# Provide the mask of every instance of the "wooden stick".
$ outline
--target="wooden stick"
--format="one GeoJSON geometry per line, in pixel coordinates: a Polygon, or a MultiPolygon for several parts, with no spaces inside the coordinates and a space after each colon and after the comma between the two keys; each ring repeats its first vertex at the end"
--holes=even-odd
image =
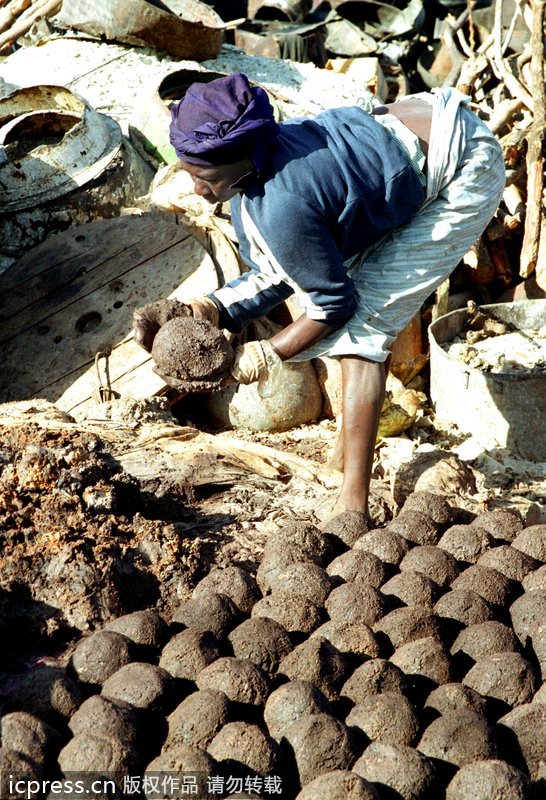
{"type": "Polygon", "coordinates": [[[0,51],[7,49],[22,35],[27,32],[37,20],[57,10],[62,5],[62,0],[38,0],[24,12],[19,17],[9,30],[0,36],[0,51]]]}
{"type": "Polygon", "coordinates": [[[543,35],[546,0],[531,0],[533,15],[533,23],[531,35],[531,49],[532,83],[534,115],[528,138],[527,159],[527,209],[520,261],[520,275],[524,278],[529,277],[536,269],[541,237],[542,201],[544,158],[542,154],[546,121],[546,95],[544,77],[544,46],[543,35]]]}
{"type": "Polygon", "coordinates": [[[0,32],[2,32],[9,28],[17,17],[31,5],[31,0],[11,0],[0,12],[0,32]]]}
{"type": "Polygon", "coordinates": [[[521,100],[526,107],[533,111],[533,98],[508,67],[506,61],[503,56],[502,25],[503,0],[496,0],[493,31],[493,41],[492,54],[489,58],[493,70],[499,80],[503,81],[508,89],[514,97],[521,100]]]}

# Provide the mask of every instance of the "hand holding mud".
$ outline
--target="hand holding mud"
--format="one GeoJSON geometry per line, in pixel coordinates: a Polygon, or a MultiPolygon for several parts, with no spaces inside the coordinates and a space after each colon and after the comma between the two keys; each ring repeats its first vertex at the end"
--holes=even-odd
{"type": "Polygon", "coordinates": [[[237,383],[249,384],[262,379],[268,376],[269,371],[274,364],[281,360],[268,340],[261,340],[259,341],[251,341],[236,349],[235,354],[235,360],[231,370],[231,374],[237,383]]]}

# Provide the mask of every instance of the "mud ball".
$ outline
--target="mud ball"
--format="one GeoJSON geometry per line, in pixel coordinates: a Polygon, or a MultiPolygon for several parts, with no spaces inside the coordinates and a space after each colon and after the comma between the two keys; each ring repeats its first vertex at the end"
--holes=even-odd
{"type": "Polygon", "coordinates": [[[418,511],[427,515],[433,519],[438,524],[442,526],[447,526],[452,520],[454,513],[452,508],[446,499],[442,496],[433,492],[427,491],[417,491],[407,497],[402,509],[403,512],[411,510],[418,511]]]}
{"type": "Polygon", "coordinates": [[[207,631],[203,632],[188,628],[174,636],[166,645],[161,654],[159,665],[175,678],[194,681],[201,670],[223,655],[222,649],[213,633],[207,631]]]}
{"type": "Polygon", "coordinates": [[[269,536],[264,549],[264,556],[272,550],[282,549],[287,545],[296,545],[313,555],[319,565],[324,566],[334,557],[335,551],[331,539],[317,527],[311,524],[302,522],[293,522],[284,526],[269,536]]]}
{"type": "Polygon", "coordinates": [[[429,545],[424,545],[415,547],[403,558],[400,564],[400,570],[403,572],[409,570],[418,572],[424,574],[438,585],[442,587],[450,585],[460,572],[460,567],[455,557],[449,553],[437,547],[429,545]]]}
{"type": "Polygon", "coordinates": [[[12,677],[10,681],[10,692],[4,704],[4,712],[19,710],[31,713],[43,719],[54,727],[64,723],[71,717],[83,700],[83,696],[77,684],[69,678],[61,668],[51,667],[37,667],[12,677]]]}
{"type": "Polygon", "coordinates": [[[297,796],[296,800],[341,800],[380,800],[380,796],[372,785],[353,772],[342,770],[336,770],[319,776],[305,786],[297,796]]]}
{"type": "Polygon", "coordinates": [[[398,534],[411,543],[419,545],[436,545],[440,538],[440,526],[427,514],[413,510],[404,510],[394,519],[388,524],[387,528],[398,534]]]}
{"type": "Polygon", "coordinates": [[[413,606],[411,607],[402,607],[394,610],[387,614],[374,625],[373,629],[376,634],[380,633],[387,639],[391,646],[395,649],[411,641],[431,636],[441,641],[442,637],[442,631],[440,619],[436,615],[425,609],[413,606]]]}
{"type": "MultiPolygon", "coordinates": [[[[198,797],[205,798],[209,796],[207,792],[207,777],[219,774],[218,766],[212,756],[198,749],[185,744],[179,744],[178,746],[160,754],[147,765],[143,775],[143,786],[149,785],[149,792],[144,787],[144,795],[151,800],[158,800],[158,791],[153,781],[154,777],[160,776],[160,786],[163,778],[169,775],[174,776],[190,776],[195,779],[198,797]]],[[[168,788],[164,796],[178,797],[180,788],[171,795],[168,788]]],[[[180,785],[182,782],[179,777],[180,785]]]]}
{"type": "Polygon", "coordinates": [[[245,659],[240,659],[233,657],[222,657],[207,667],[198,676],[196,682],[199,689],[204,690],[214,690],[224,692],[229,699],[235,702],[253,705],[261,705],[266,699],[269,689],[269,684],[267,676],[261,669],[245,659]]]}
{"type": "Polygon", "coordinates": [[[135,662],[122,667],[103,683],[101,694],[111,700],[129,703],[137,708],[149,710],[155,712],[164,712],[171,704],[174,694],[174,681],[170,674],[161,667],[146,663],[135,662]]]}
{"type": "Polygon", "coordinates": [[[322,559],[308,548],[296,543],[280,543],[265,549],[262,560],[256,574],[256,579],[263,596],[272,590],[272,584],[275,580],[280,572],[290,565],[301,563],[311,563],[322,567],[322,559]]]}
{"type": "Polygon", "coordinates": [[[490,534],[478,527],[457,524],[445,531],[438,543],[438,547],[453,556],[456,560],[466,562],[470,564],[475,564],[483,553],[495,543],[490,534]]]}
{"type": "Polygon", "coordinates": [[[331,620],[337,622],[353,622],[373,626],[389,609],[389,600],[377,590],[363,583],[352,582],[343,584],[332,591],[325,604],[326,610],[331,620]]]}
{"type": "Polygon", "coordinates": [[[394,566],[398,566],[404,557],[409,551],[411,546],[402,536],[387,528],[382,529],[376,529],[371,531],[358,539],[354,546],[354,550],[362,550],[370,553],[378,557],[382,562],[394,566]]]}
{"type": "Polygon", "coordinates": [[[394,576],[381,587],[381,591],[385,596],[394,598],[404,605],[411,606],[420,606],[424,608],[432,610],[441,593],[440,586],[421,572],[407,571],[401,572],[394,576]]]}
{"type": "Polygon", "coordinates": [[[485,717],[467,709],[462,709],[447,713],[435,720],[426,728],[417,747],[425,756],[447,762],[459,767],[471,762],[498,757],[498,749],[494,728],[485,717]]]}
{"type": "Polygon", "coordinates": [[[61,739],[59,733],[51,726],[37,717],[27,712],[12,712],[3,716],[1,720],[1,740],[2,750],[17,751],[32,760],[37,766],[42,767],[60,747],[61,739]]]}
{"type": "Polygon", "coordinates": [[[531,592],[535,590],[541,590],[546,592],[546,565],[544,565],[530,573],[522,580],[522,585],[525,592],[531,592]]]}
{"type": "Polygon", "coordinates": [[[191,597],[196,598],[210,591],[230,597],[240,611],[245,614],[249,614],[254,604],[262,597],[254,577],[241,567],[234,566],[212,569],[196,586],[191,597]]]}
{"type": "Polygon", "coordinates": [[[87,733],[97,735],[106,739],[113,739],[131,746],[136,745],[142,731],[143,721],[142,712],[129,703],[114,701],[100,695],[92,695],[82,704],[69,721],[69,727],[74,736],[87,733]]]}
{"type": "Polygon", "coordinates": [[[538,690],[535,694],[532,701],[534,703],[539,703],[546,704],[546,682],[543,682],[542,686],[538,690]]]}
{"type": "Polygon", "coordinates": [[[327,522],[325,526],[325,533],[336,542],[340,542],[348,548],[352,548],[356,542],[360,537],[368,532],[368,523],[366,515],[357,511],[346,511],[334,517],[327,522]]]}
{"type": "Polygon", "coordinates": [[[505,651],[514,652],[519,651],[519,643],[513,631],[505,625],[497,621],[490,620],[485,622],[472,625],[461,631],[450,649],[453,656],[464,654],[475,662],[484,657],[505,651]]]}
{"type": "Polygon", "coordinates": [[[546,563],[546,524],[537,524],[522,530],[512,542],[513,547],[525,553],[540,562],[546,563]]]}
{"type": "Polygon", "coordinates": [[[527,777],[519,770],[503,761],[495,760],[488,760],[464,765],[448,785],[446,793],[446,800],[497,800],[531,800],[531,786],[527,777]]]}
{"type": "Polygon", "coordinates": [[[527,642],[528,638],[532,637],[537,628],[544,623],[546,616],[546,591],[536,590],[531,592],[527,592],[518,598],[510,607],[510,615],[513,627],[516,634],[524,646],[527,642]]]}
{"type": "Polygon", "coordinates": [[[457,589],[448,592],[441,597],[434,607],[434,611],[438,617],[458,623],[462,626],[465,626],[484,622],[493,618],[494,614],[493,610],[490,604],[474,591],[469,590],[457,589]]]}
{"type": "Polygon", "coordinates": [[[538,677],[533,666],[517,652],[501,652],[479,659],[463,679],[463,683],[478,692],[483,696],[499,701],[513,707],[521,704],[530,702],[538,686],[538,677]]]}
{"type": "Polygon", "coordinates": [[[312,637],[298,646],[282,660],[279,666],[278,674],[287,678],[292,681],[307,681],[316,687],[330,700],[336,699],[340,687],[348,673],[348,664],[346,659],[327,639],[320,637],[312,637]]]}
{"type": "Polygon", "coordinates": [[[469,567],[460,574],[451,585],[453,590],[460,589],[474,591],[489,603],[499,606],[509,605],[515,597],[516,589],[514,582],[509,579],[497,570],[492,568],[476,564],[469,567]]]}
{"type": "Polygon", "coordinates": [[[290,633],[301,634],[311,633],[323,622],[323,615],[318,607],[304,597],[293,592],[277,591],[259,601],[252,609],[252,618],[264,617],[274,620],[290,633]]]}
{"type": "Polygon", "coordinates": [[[187,601],[177,608],[172,617],[173,622],[180,623],[187,627],[201,632],[210,631],[221,641],[226,635],[242,621],[241,613],[231,598],[225,595],[209,591],[187,601]]]}
{"type": "Polygon", "coordinates": [[[478,560],[479,565],[491,567],[496,569],[508,578],[512,580],[521,582],[527,575],[538,568],[539,562],[522,552],[509,545],[500,545],[485,552],[478,560]]]}
{"type": "Polygon", "coordinates": [[[480,528],[488,533],[495,539],[503,542],[512,543],[523,528],[523,522],[521,516],[517,511],[501,510],[494,510],[481,513],[472,521],[471,526],[480,528]]]}
{"type": "Polygon", "coordinates": [[[262,776],[276,773],[280,763],[280,751],[277,742],[270,736],[265,733],[256,725],[243,722],[231,722],[221,729],[209,745],[208,752],[216,761],[221,762],[224,769],[237,771],[243,767],[246,773],[252,772],[262,776]]]}
{"type": "Polygon", "coordinates": [[[100,685],[117,670],[130,662],[133,654],[130,640],[125,636],[113,631],[101,630],[86,637],[78,643],[70,659],[70,667],[80,682],[94,686],[100,685]]]}
{"type": "Polygon", "coordinates": [[[371,553],[361,550],[350,550],[336,557],[329,565],[327,569],[327,574],[333,578],[338,578],[346,582],[362,582],[374,588],[378,589],[387,580],[389,573],[384,563],[376,556],[371,553]]]}
{"type": "Polygon", "coordinates": [[[223,378],[227,376],[234,360],[234,350],[221,331],[206,320],[198,320],[191,317],[177,317],[164,324],[156,334],[151,353],[160,373],[177,379],[189,391],[205,390],[219,386],[223,378]]]}
{"type": "Polygon", "coordinates": [[[424,709],[431,709],[435,711],[440,715],[443,715],[465,709],[473,711],[483,716],[486,714],[486,700],[476,691],[460,683],[446,683],[434,689],[429,695],[424,705],[424,709]]]}
{"type": "Polygon", "coordinates": [[[203,750],[206,749],[218,732],[231,720],[228,698],[222,691],[204,690],[195,692],[188,696],[167,718],[168,730],[167,736],[163,747],[163,752],[181,745],[186,745],[203,750]]]}
{"type": "Polygon", "coordinates": [[[407,694],[409,688],[406,676],[398,666],[384,659],[376,658],[365,662],[355,670],[342,687],[340,695],[347,698],[356,704],[361,703],[369,696],[389,692],[407,694]]]}
{"type": "Polygon", "coordinates": [[[349,770],[352,766],[356,757],[354,742],[347,727],[334,717],[327,714],[308,714],[301,717],[286,730],[284,738],[289,744],[293,752],[300,785],[303,786],[322,774],[338,769],[349,770]]]}
{"type": "Polygon", "coordinates": [[[438,686],[452,680],[452,670],[450,656],[444,645],[432,637],[425,637],[407,643],[396,649],[390,660],[404,672],[406,676],[413,678],[416,685],[422,684],[424,679],[438,686]]]}
{"type": "Polygon", "coordinates": [[[137,774],[140,767],[139,757],[135,749],[129,744],[114,738],[91,732],[86,732],[74,736],[59,753],[58,764],[63,774],[92,772],[99,773],[137,774]]]}
{"type": "Polygon", "coordinates": [[[277,740],[281,739],[287,729],[303,716],[314,714],[331,714],[331,708],[330,703],[321,691],[308,681],[296,680],[283,684],[270,695],[264,707],[264,720],[271,736],[277,740]]]}
{"type": "Polygon", "coordinates": [[[366,658],[377,658],[380,654],[380,649],[376,638],[370,627],[362,623],[344,622],[334,622],[330,620],[319,627],[311,634],[311,638],[322,637],[328,640],[337,650],[350,659],[360,661],[366,658]]]}
{"type": "Polygon", "coordinates": [[[308,563],[300,563],[290,565],[279,570],[269,582],[272,593],[280,591],[296,594],[306,599],[318,607],[323,607],[333,585],[332,580],[324,570],[316,564],[308,563]]]}
{"type": "Polygon", "coordinates": [[[122,634],[136,644],[155,650],[160,649],[168,638],[168,626],[164,619],[156,612],[152,610],[141,610],[116,618],[105,625],[104,631],[112,631],[122,634]]]}
{"type": "Polygon", "coordinates": [[[433,762],[417,750],[406,746],[395,746],[373,741],[354,765],[353,771],[377,787],[381,798],[385,800],[420,800],[434,796],[433,791],[436,786],[436,770],[433,762]]]}
{"type": "Polygon", "coordinates": [[[407,698],[403,694],[392,692],[388,692],[380,694],[371,695],[364,699],[362,703],[356,704],[347,717],[345,721],[348,728],[356,728],[360,734],[364,734],[367,741],[377,741],[393,745],[412,745],[416,739],[419,731],[419,720],[415,709],[407,698]]]}
{"type": "Polygon", "coordinates": [[[231,632],[228,638],[236,658],[248,660],[270,674],[275,674],[282,659],[291,652],[293,648],[290,637],[284,627],[274,620],[266,617],[256,617],[245,621],[231,632]]]}
{"type": "Polygon", "coordinates": [[[521,762],[519,766],[527,771],[534,782],[544,778],[544,765],[546,761],[546,704],[532,703],[518,706],[498,720],[498,727],[503,737],[506,751],[512,754],[519,754],[521,762]]]}

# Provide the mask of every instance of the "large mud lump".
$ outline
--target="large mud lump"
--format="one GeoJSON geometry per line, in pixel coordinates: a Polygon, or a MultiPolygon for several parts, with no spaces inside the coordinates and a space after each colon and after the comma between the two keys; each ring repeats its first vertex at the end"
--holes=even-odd
{"type": "Polygon", "coordinates": [[[156,334],[152,349],[152,355],[160,374],[175,378],[182,388],[188,391],[199,391],[218,387],[229,372],[234,360],[233,348],[221,331],[206,320],[197,320],[190,317],[177,317],[164,324],[156,334]]]}
{"type": "Polygon", "coordinates": [[[122,634],[132,641],[136,644],[141,645],[155,649],[162,647],[166,640],[168,635],[168,627],[164,619],[156,612],[152,610],[141,610],[117,618],[107,623],[104,627],[104,631],[113,631],[122,634]]]}
{"type": "Polygon", "coordinates": [[[452,589],[466,589],[474,591],[487,601],[498,606],[505,606],[510,604],[516,595],[516,587],[513,581],[495,569],[477,564],[469,567],[456,578],[451,585],[452,589]]]}
{"type": "Polygon", "coordinates": [[[409,642],[431,636],[441,641],[442,637],[441,621],[437,615],[425,609],[414,606],[408,606],[395,609],[378,621],[373,628],[375,633],[382,633],[389,641],[392,647],[396,649],[409,642]]]}
{"type": "Polygon", "coordinates": [[[211,591],[207,591],[195,598],[190,599],[177,608],[172,617],[173,621],[201,632],[210,631],[220,640],[224,637],[243,620],[241,613],[231,598],[225,595],[211,591]]]}
{"type": "Polygon", "coordinates": [[[513,631],[501,622],[490,620],[485,622],[471,625],[460,632],[451,648],[451,653],[455,655],[461,653],[470,657],[474,662],[482,658],[497,653],[507,651],[515,652],[519,651],[519,643],[513,631]]]}
{"type": "Polygon", "coordinates": [[[544,765],[546,761],[546,703],[533,703],[521,705],[509,712],[498,720],[499,729],[507,736],[506,751],[514,755],[519,753],[522,761],[520,766],[527,771],[533,781],[544,778],[544,765]]]}
{"type": "Polygon", "coordinates": [[[390,661],[401,669],[405,675],[414,679],[424,678],[436,685],[440,685],[452,681],[452,671],[450,655],[445,646],[434,637],[425,637],[405,643],[397,648],[391,657],[390,661]]]}
{"type": "Polygon", "coordinates": [[[143,726],[143,716],[141,710],[126,702],[111,700],[101,695],[93,695],[84,701],[69,721],[69,727],[74,736],[87,733],[99,735],[105,738],[111,738],[132,746],[137,745],[143,726]]]}
{"type": "Polygon", "coordinates": [[[460,567],[456,558],[446,551],[431,545],[421,545],[413,548],[405,555],[400,564],[400,571],[412,570],[424,574],[437,584],[442,587],[450,585],[460,572],[460,567]]]}
{"type": "Polygon", "coordinates": [[[494,612],[490,604],[478,594],[472,590],[462,589],[455,589],[448,592],[441,597],[434,607],[434,611],[440,618],[453,621],[463,626],[482,623],[493,618],[494,612]]]}
{"type": "Polygon", "coordinates": [[[346,511],[328,520],[325,527],[325,533],[335,541],[339,541],[348,548],[352,548],[356,542],[360,537],[368,532],[368,523],[366,515],[357,511],[346,511]]]}
{"type": "Polygon", "coordinates": [[[39,767],[43,767],[46,762],[60,746],[61,740],[59,733],[51,726],[36,716],[27,712],[12,712],[2,716],[0,724],[2,750],[10,750],[19,752],[28,757],[39,767]]]}
{"type": "Polygon", "coordinates": [[[397,533],[411,543],[418,545],[437,545],[441,535],[441,526],[437,523],[427,514],[414,510],[403,510],[399,515],[388,524],[387,528],[397,533]]]}
{"type": "Polygon", "coordinates": [[[474,519],[471,524],[472,527],[478,527],[487,532],[495,539],[503,542],[512,543],[523,528],[523,523],[520,513],[514,510],[508,510],[498,509],[496,510],[483,512],[474,519]]]}
{"type": "Polygon", "coordinates": [[[467,525],[456,524],[445,531],[438,543],[438,547],[451,555],[457,560],[471,564],[475,564],[483,553],[494,544],[493,537],[486,531],[478,527],[474,527],[467,525]]]}
{"type": "Polygon", "coordinates": [[[388,577],[389,573],[385,565],[377,556],[363,550],[349,550],[335,558],[328,566],[327,571],[328,575],[334,578],[339,578],[346,582],[364,582],[370,586],[378,590],[388,577]]]}
{"type": "Polygon", "coordinates": [[[306,599],[318,607],[323,607],[326,600],[333,586],[332,580],[324,569],[314,563],[297,563],[282,568],[270,579],[269,584],[271,592],[283,591],[296,594],[306,599]]]}
{"type": "Polygon", "coordinates": [[[512,542],[513,547],[525,553],[538,561],[546,563],[546,524],[538,524],[529,527],[521,531],[512,542]]]}
{"type": "Polygon", "coordinates": [[[443,715],[463,709],[468,709],[482,715],[486,715],[487,706],[486,701],[478,692],[460,683],[455,682],[453,683],[446,683],[432,690],[425,702],[424,708],[436,711],[439,715],[443,715]]]}
{"type": "Polygon", "coordinates": [[[444,496],[430,491],[423,490],[414,492],[408,496],[403,506],[402,511],[415,510],[430,516],[436,523],[442,526],[447,526],[453,518],[454,511],[444,496]]]}
{"type": "Polygon", "coordinates": [[[389,599],[377,590],[363,583],[350,582],[343,584],[332,590],[325,604],[326,610],[331,620],[337,622],[354,622],[372,626],[383,617],[389,608],[389,599]]]}
{"type": "Polygon", "coordinates": [[[478,560],[478,564],[496,569],[510,579],[516,581],[523,581],[527,575],[538,568],[540,564],[537,560],[509,545],[504,544],[487,550],[478,560]]]}
{"type": "Polygon", "coordinates": [[[420,572],[407,570],[396,574],[381,587],[381,591],[385,596],[395,598],[403,604],[407,606],[419,606],[427,609],[432,610],[441,593],[440,586],[424,574],[420,572]]]}

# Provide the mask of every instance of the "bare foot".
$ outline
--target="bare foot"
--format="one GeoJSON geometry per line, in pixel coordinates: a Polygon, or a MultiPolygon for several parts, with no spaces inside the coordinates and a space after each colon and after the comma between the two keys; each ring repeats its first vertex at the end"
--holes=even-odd
{"type": "Polygon", "coordinates": [[[354,511],[365,514],[369,522],[370,520],[369,514],[367,506],[367,502],[360,497],[351,497],[340,494],[331,510],[326,515],[319,526],[321,530],[325,530],[325,528],[333,518],[345,512],[354,511]]]}

